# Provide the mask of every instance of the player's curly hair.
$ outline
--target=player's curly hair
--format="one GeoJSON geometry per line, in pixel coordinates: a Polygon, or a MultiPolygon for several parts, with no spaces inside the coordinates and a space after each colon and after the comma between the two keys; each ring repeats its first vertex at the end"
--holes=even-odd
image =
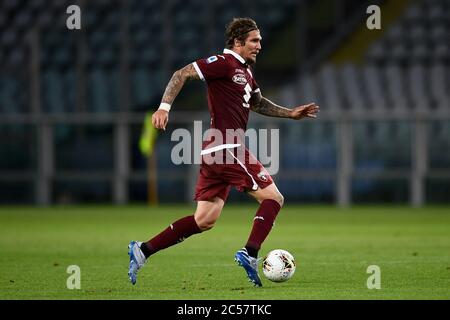
{"type": "Polygon", "coordinates": [[[259,30],[254,20],[250,18],[234,18],[226,27],[225,35],[226,43],[226,48],[231,49],[234,44],[234,40],[236,39],[241,42],[245,42],[248,36],[248,32],[255,30],[259,30]]]}

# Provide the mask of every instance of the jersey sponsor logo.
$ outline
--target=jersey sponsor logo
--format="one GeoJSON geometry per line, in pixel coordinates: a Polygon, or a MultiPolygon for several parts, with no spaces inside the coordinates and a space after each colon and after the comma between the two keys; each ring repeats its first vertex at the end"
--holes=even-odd
{"type": "Polygon", "coordinates": [[[236,68],[235,71],[235,73],[243,73],[244,74],[245,73],[242,69],[236,68]]]}
{"type": "Polygon", "coordinates": [[[207,61],[207,64],[214,62],[218,60],[217,56],[212,56],[208,58],[207,57],[206,63],[207,61]]]}
{"type": "Polygon", "coordinates": [[[239,74],[235,74],[232,79],[233,81],[234,82],[240,85],[244,85],[247,84],[247,80],[244,74],[237,73],[239,74]]]}
{"type": "Polygon", "coordinates": [[[257,174],[259,175],[257,175],[259,179],[265,182],[269,181],[268,180],[268,176],[267,178],[266,172],[262,171],[259,173],[257,174]]]}

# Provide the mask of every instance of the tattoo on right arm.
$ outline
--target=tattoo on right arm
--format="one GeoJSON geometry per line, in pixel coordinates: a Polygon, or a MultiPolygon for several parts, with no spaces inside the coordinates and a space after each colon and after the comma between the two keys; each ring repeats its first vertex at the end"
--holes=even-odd
{"type": "Polygon", "coordinates": [[[165,91],[162,98],[162,102],[165,103],[172,104],[176,97],[187,80],[201,79],[195,69],[193,64],[189,64],[183,68],[176,71],[173,75],[166,87],[165,91]]]}

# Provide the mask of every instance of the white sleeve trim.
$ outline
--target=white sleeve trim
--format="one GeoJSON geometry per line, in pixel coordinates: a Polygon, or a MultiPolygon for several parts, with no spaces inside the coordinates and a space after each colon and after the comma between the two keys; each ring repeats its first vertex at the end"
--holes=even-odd
{"type": "Polygon", "coordinates": [[[196,62],[193,62],[193,65],[201,80],[204,81],[205,81],[205,79],[201,71],[196,62]]]}

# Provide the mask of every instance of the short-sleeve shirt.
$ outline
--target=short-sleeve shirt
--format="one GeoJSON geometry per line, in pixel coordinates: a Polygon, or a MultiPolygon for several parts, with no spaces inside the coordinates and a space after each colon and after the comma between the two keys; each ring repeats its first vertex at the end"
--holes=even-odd
{"type": "MultiPolygon", "coordinates": [[[[200,59],[193,63],[194,66],[201,79],[207,83],[207,94],[208,106],[211,117],[211,128],[219,129],[225,137],[227,128],[236,130],[241,129],[246,132],[250,108],[249,102],[252,95],[260,90],[258,85],[254,78],[250,67],[241,56],[229,49],[224,49],[223,54],[215,55],[204,59],[200,59]]],[[[225,143],[230,141],[224,141],[223,148],[234,147],[225,143]]],[[[215,149],[217,150],[217,144],[215,149]]]]}

